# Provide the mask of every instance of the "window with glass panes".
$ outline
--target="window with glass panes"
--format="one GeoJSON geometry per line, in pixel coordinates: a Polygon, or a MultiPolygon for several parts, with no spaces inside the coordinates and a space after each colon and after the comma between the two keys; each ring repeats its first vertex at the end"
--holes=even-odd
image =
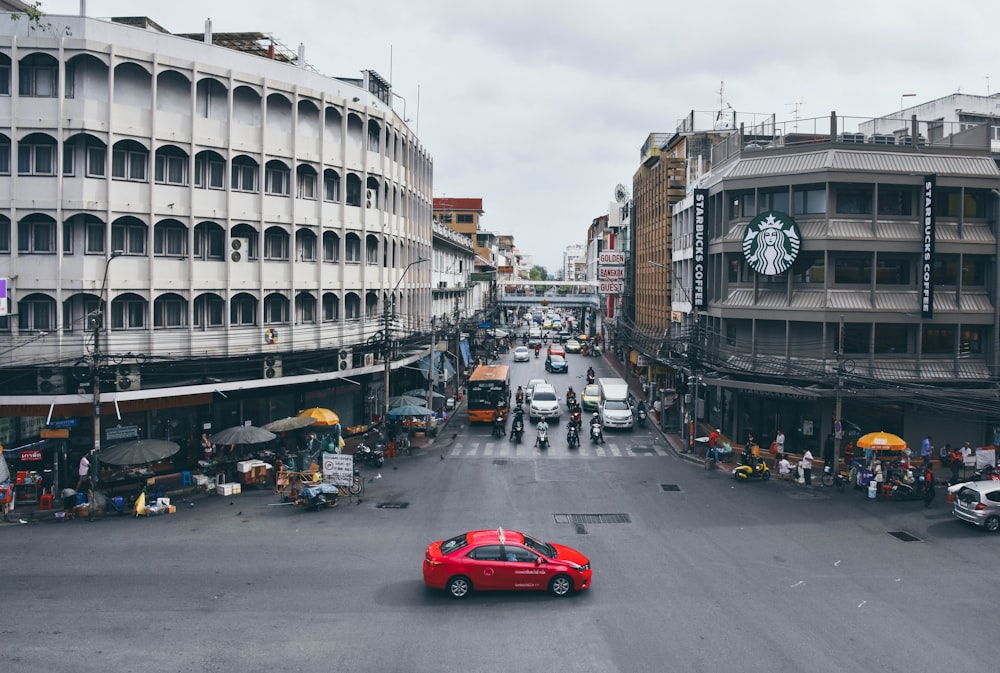
{"type": "Polygon", "coordinates": [[[32,253],[41,254],[56,253],[56,223],[48,219],[25,219],[18,223],[18,253],[28,254],[32,253]]]}
{"type": "Polygon", "coordinates": [[[279,229],[271,228],[265,232],[264,243],[264,255],[265,259],[288,259],[289,253],[289,237],[287,233],[279,229]]]}

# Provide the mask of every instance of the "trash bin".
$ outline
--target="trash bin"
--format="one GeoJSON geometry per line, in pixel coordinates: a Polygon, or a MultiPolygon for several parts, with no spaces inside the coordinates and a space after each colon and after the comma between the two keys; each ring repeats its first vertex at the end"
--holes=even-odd
{"type": "Polygon", "coordinates": [[[445,406],[446,410],[453,410],[455,407],[455,399],[452,397],[448,397],[446,400],[445,406]]]}

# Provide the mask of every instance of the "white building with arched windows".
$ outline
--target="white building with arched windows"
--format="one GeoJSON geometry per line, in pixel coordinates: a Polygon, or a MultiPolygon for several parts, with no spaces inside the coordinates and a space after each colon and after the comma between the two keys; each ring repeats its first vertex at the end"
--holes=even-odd
{"type": "MultiPolygon", "coordinates": [[[[239,33],[172,35],[148,19],[101,20],[80,16],[46,16],[44,27],[0,13],[0,278],[7,278],[7,315],[0,318],[0,442],[9,446],[36,438],[47,417],[80,418],[84,428],[93,414],[93,383],[98,382],[103,425],[137,426],[140,436],[180,439],[249,421],[258,426],[311,405],[336,408],[345,427],[366,425],[382,406],[384,356],[389,350],[394,376],[419,356],[416,335],[429,331],[432,297],[431,257],[433,159],[393,107],[391,85],[372,70],[355,79],[330,78],[306,67],[303,48],[291,54],[263,33],[239,33]]],[[[73,430],[68,448],[89,446],[90,438],[73,430]]]]}

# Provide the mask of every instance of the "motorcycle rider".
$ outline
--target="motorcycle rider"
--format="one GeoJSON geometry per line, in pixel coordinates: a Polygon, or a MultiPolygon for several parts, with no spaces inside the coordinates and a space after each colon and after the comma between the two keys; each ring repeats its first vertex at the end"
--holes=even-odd
{"type": "Polygon", "coordinates": [[[588,367],[587,374],[586,372],[587,384],[593,384],[595,377],[595,373],[593,367],[588,367]]]}
{"type": "Polygon", "coordinates": [[[592,417],[590,423],[590,431],[592,436],[595,436],[600,444],[604,442],[602,425],[598,413],[595,412],[592,417]]]}
{"type": "Polygon", "coordinates": [[[573,386],[569,386],[566,395],[567,407],[572,408],[576,403],[576,394],[572,387],[573,386]]]}
{"type": "Polygon", "coordinates": [[[579,438],[577,429],[576,425],[572,423],[568,425],[567,432],[567,443],[570,448],[573,448],[579,445],[579,438]]]}
{"type": "Polygon", "coordinates": [[[537,358],[538,358],[540,353],[541,348],[541,344],[537,343],[536,342],[534,350],[535,356],[537,358]]]}
{"type": "Polygon", "coordinates": [[[515,396],[516,402],[519,408],[523,404],[524,400],[524,392],[522,386],[518,386],[515,396]]]}
{"type": "Polygon", "coordinates": [[[497,437],[501,437],[506,434],[506,419],[503,413],[498,410],[494,422],[493,434],[497,437]]]}
{"type": "Polygon", "coordinates": [[[511,428],[510,439],[513,440],[518,432],[523,433],[523,409],[519,406],[515,408],[513,420],[511,428]]]}
{"type": "Polygon", "coordinates": [[[644,425],[645,421],[648,416],[648,411],[645,402],[645,400],[640,400],[637,406],[637,416],[640,422],[640,425],[644,425]]]}
{"type": "Polygon", "coordinates": [[[549,427],[547,422],[543,419],[538,422],[537,427],[537,432],[535,444],[536,447],[539,446],[541,437],[545,433],[547,443],[547,432],[549,427]]]}

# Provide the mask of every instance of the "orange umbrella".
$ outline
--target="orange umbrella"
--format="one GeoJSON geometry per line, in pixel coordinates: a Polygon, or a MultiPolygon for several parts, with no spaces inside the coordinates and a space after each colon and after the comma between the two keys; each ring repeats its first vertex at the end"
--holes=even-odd
{"type": "Polygon", "coordinates": [[[331,426],[339,423],[339,416],[334,412],[325,408],[313,407],[300,412],[297,417],[309,418],[313,419],[312,425],[323,426],[331,426]]]}
{"type": "Polygon", "coordinates": [[[894,434],[880,431],[864,435],[857,440],[856,445],[861,448],[876,451],[901,451],[907,448],[907,444],[903,439],[894,434]]]}

